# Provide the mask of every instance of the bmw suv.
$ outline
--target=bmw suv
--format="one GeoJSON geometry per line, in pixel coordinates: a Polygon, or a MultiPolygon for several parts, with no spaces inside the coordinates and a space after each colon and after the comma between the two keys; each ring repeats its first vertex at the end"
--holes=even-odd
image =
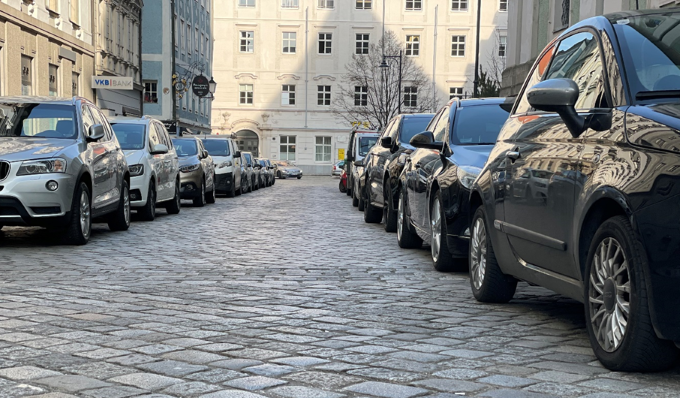
{"type": "Polygon", "coordinates": [[[106,118],[94,104],[83,98],[63,99],[32,97],[5,97],[0,100],[0,226],[42,226],[59,230],[66,244],[86,244],[90,238],[92,219],[103,218],[112,230],[127,230],[130,224],[129,173],[125,156],[106,118]]]}

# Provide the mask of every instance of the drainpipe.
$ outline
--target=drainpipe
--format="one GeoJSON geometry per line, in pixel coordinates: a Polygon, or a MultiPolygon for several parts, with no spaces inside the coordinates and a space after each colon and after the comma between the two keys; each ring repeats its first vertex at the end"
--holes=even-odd
{"type": "Polygon", "coordinates": [[[308,13],[308,6],[305,10],[305,121],[304,128],[307,129],[308,127],[308,88],[309,82],[308,77],[309,70],[309,66],[308,35],[309,31],[308,26],[309,22],[308,13]]]}
{"type": "Polygon", "coordinates": [[[476,37],[475,60],[475,68],[474,91],[474,98],[479,96],[478,90],[479,84],[479,72],[480,64],[479,55],[480,51],[479,47],[481,31],[481,0],[478,0],[477,11],[477,22],[476,37]]]}
{"type": "Polygon", "coordinates": [[[432,101],[433,112],[437,112],[437,109],[434,109],[436,102],[436,72],[437,48],[438,26],[438,10],[439,4],[435,8],[434,36],[434,45],[433,58],[432,91],[432,101]]]}
{"type": "MultiPolygon", "coordinates": [[[[176,31],[177,27],[175,17],[176,4],[176,0],[171,0],[171,7],[170,14],[172,31],[171,34],[171,53],[172,67],[171,78],[176,72],[175,66],[176,64],[176,56],[175,47],[178,43],[175,43],[176,31]]],[[[177,93],[172,83],[172,92],[173,96],[172,109],[172,119],[176,124],[176,133],[179,138],[180,132],[179,121],[177,115],[177,106],[176,102],[178,102],[177,93]]],[[[162,23],[162,16],[161,21],[162,23]]]]}
{"type": "Polygon", "coordinates": [[[143,110],[144,102],[143,100],[144,96],[143,69],[142,45],[142,8],[139,9],[138,28],[138,59],[139,71],[140,83],[142,86],[142,92],[140,98],[140,113],[143,117],[144,113],[144,108],[143,110]]]}

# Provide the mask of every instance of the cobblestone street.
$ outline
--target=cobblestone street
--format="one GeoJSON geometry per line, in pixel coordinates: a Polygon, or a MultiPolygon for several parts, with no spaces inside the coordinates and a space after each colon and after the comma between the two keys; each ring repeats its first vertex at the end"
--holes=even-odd
{"type": "Polygon", "coordinates": [[[179,216],[168,216],[162,209],[154,223],[135,221],[128,232],[111,233],[104,224],[96,224],[91,242],[83,247],[60,246],[46,230],[6,228],[0,235],[0,398],[31,395],[57,398],[71,396],[99,397],[162,396],[242,398],[429,397],[479,396],[486,397],[608,397],[643,396],[668,397],[680,395],[679,369],[660,374],[629,374],[609,372],[596,361],[587,339],[581,303],[521,283],[514,301],[505,305],[478,304],[472,297],[467,275],[435,272],[427,250],[399,250],[395,235],[383,232],[382,225],[367,225],[347,196],[338,192],[338,180],[327,177],[306,177],[301,180],[278,180],[274,186],[231,199],[223,198],[205,208],[183,207],[179,216]]]}

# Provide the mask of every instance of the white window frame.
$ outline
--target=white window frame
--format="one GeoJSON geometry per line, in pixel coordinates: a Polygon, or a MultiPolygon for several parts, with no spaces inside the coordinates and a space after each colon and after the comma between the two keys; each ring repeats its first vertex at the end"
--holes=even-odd
{"type": "Polygon", "coordinates": [[[415,86],[404,86],[404,106],[409,108],[413,108],[417,107],[418,97],[418,88],[415,86]]]}
{"type": "Polygon", "coordinates": [[[452,35],[451,38],[451,57],[460,58],[464,58],[466,55],[466,35],[452,35]],[[462,37],[462,41],[460,40],[462,37]],[[455,55],[454,53],[455,50],[455,55]]]}
{"type": "Polygon", "coordinates": [[[317,85],[317,106],[329,107],[332,102],[332,87],[329,85],[317,85]]]}
{"type": "Polygon", "coordinates": [[[450,87],[449,94],[449,100],[457,97],[459,98],[463,98],[464,92],[464,87],[450,87]]]}
{"type": "Polygon", "coordinates": [[[360,10],[371,10],[372,6],[373,0],[355,0],[355,9],[360,10]]]}
{"type": "Polygon", "coordinates": [[[48,64],[48,90],[50,89],[49,84],[50,86],[52,76],[49,72],[52,68],[56,69],[54,77],[55,79],[54,83],[55,85],[55,89],[54,94],[49,94],[49,96],[57,97],[60,96],[60,81],[59,77],[60,69],[59,65],[53,64],[49,63],[51,64],[48,64]]]}
{"type": "Polygon", "coordinates": [[[423,7],[423,0],[405,0],[405,10],[408,11],[422,11],[423,7]]]}
{"type": "Polygon", "coordinates": [[[451,0],[451,11],[456,12],[467,12],[469,9],[469,0],[451,0]]]}
{"type": "Polygon", "coordinates": [[[253,105],[254,101],[254,88],[253,84],[239,84],[239,105],[253,105]]]}
{"type": "Polygon", "coordinates": [[[419,57],[420,41],[420,35],[406,35],[406,42],[405,55],[411,57],[419,57]]]}
{"type": "Polygon", "coordinates": [[[246,7],[251,8],[256,6],[256,0],[238,0],[238,6],[241,7],[246,7]]]}
{"type": "Polygon", "coordinates": [[[296,86],[291,84],[282,85],[281,102],[281,106],[296,106],[296,86]]]}
{"type": "Polygon", "coordinates": [[[239,53],[254,53],[254,31],[239,31],[239,53]]]}
{"type": "Polygon", "coordinates": [[[354,95],[354,105],[358,107],[363,107],[368,105],[368,86],[355,86],[354,95]]]}
{"type": "Polygon", "coordinates": [[[335,4],[335,0],[317,0],[317,8],[320,9],[334,9],[335,4]]]}
{"type": "Polygon", "coordinates": [[[280,160],[287,160],[296,161],[296,136],[292,135],[282,135],[280,137],[279,150],[279,154],[280,160]],[[286,146],[286,152],[281,151],[281,147],[286,146]],[[290,156],[291,152],[293,154],[292,159],[290,156]],[[283,156],[284,152],[287,156],[283,156]],[[290,141],[292,137],[292,142],[290,141]]]}
{"type": "Polygon", "coordinates": [[[320,163],[330,163],[332,160],[332,136],[315,136],[315,162],[320,163]],[[319,144],[319,139],[322,141],[319,144]],[[319,148],[321,150],[319,153],[319,148]],[[318,157],[321,156],[321,159],[318,157]]]}
{"type": "Polygon", "coordinates": [[[143,102],[146,103],[153,104],[158,103],[158,80],[144,80],[143,83],[144,91],[144,95],[143,102]],[[153,95],[157,96],[156,97],[156,101],[153,101],[153,95]],[[149,101],[145,100],[148,93],[149,101]],[[155,84],[155,90],[152,88],[155,84]]]}
{"type": "Polygon", "coordinates": [[[498,56],[504,59],[507,55],[507,36],[501,35],[499,37],[498,56]]]}
{"type": "Polygon", "coordinates": [[[370,33],[355,33],[355,55],[368,55],[370,50],[370,33]]]}
{"type": "Polygon", "coordinates": [[[299,0],[281,0],[281,8],[284,9],[299,9],[299,0]]]}
{"type": "Polygon", "coordinates": [[[320,32],[318,35],[318,46],[317,50],[319,55],[332,55],[332,38],[333,34],[326,32],[320,32]],[[324,47],[324,52],[321,52],[321,46],[322,42],[324,47]]]}
{"type": "Polygon", "coordinates": [[[499,11],[502,12],[508,12],[509,2],[508,0],[499,0],[499,11]]]}
{"type": "Polygon", "coordinates": [[[297,32],[282,32],[282,54],[296,54],[297,48],[297,32]],[[287,38],[286,35],[290,35],[287,38]],[[292,47],[290,46],[292,42],[292,47]],[[285,49],[288,48],[288,51],[285,49]],[[289,50],[292,48],[292,51],[289,50]],[[288,44],[288,46],[285,45],[288,44]]]}

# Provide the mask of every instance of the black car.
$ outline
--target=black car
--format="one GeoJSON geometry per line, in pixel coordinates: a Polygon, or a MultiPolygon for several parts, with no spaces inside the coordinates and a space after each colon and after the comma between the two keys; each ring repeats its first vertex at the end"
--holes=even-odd
{"type": "Polygon", "coordinates": [[[380,223],[384,218],[385,224],[385,230],[389,232],[395,232],[397,227],[396,206],[398,180],[409,153],[414,149],[409,143],[412,137],[424,131],[434,114],[403,114],[394,117],[383,131],[377,144],[370,149],[364,161],[366,182],[364,192],[364,220],[368,223],[380,223]]]}
{"type": "Polygon", "coordinates": [[[430,243],[432,258],[436,269],[440,271],[462,270],[467,268],[467,259],[469,248],[469,226],[468,203],[471,186],[484,164],[509,113],[512,103],[508,106],[502,98],[486,99],[452,100],[435,115],[425,131],[411,138],[410,144],[416,148],[408,157],[397,188],[397,235],[399,246],[403,248],[420,247],[424,240],[430,243]]]}
{"type": "Polygon", "coordinates": [[[568,29],[539,55],[518,97],[512,113],[473,189],[470,200],[471,227],[470,280],[474,296],[482,302],[506,302],[514,296],[518,279],[540,285],[585,303],[585,318],[591,345],[598,359],[612,371],[647,371],[667,368],[677,360],[680,341],[680,177],[680,51],[678,46],[680,11],[671,9],[662,11],[630,12],[590,18],[568,29]]]}

